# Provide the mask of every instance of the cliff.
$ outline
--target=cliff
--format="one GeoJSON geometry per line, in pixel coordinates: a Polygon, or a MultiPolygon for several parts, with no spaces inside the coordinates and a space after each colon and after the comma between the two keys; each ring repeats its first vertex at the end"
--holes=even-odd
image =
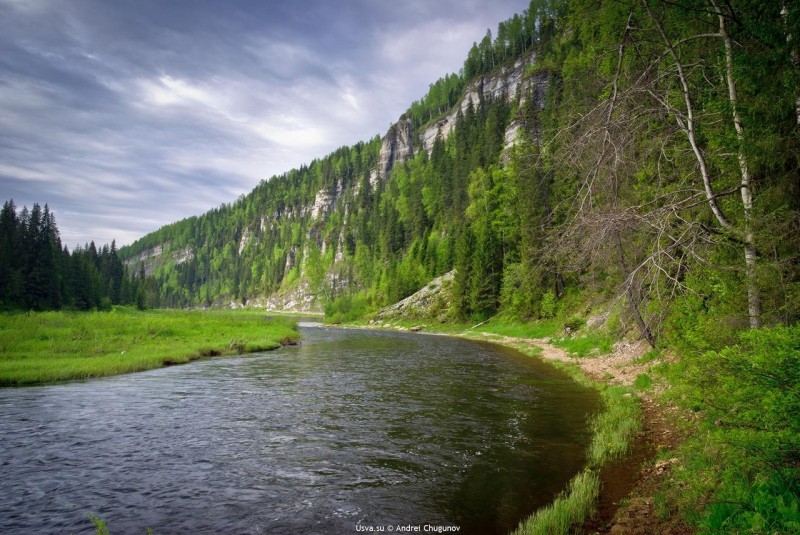
{"type": "MultiPolygon", "coordinates": [[[[261,183],[252,193],[207,214],[171,225],[168,233],[163,229],[121,252],[129,268],[158,278],[168,306],[183,306],[187,301],[217,306],[239,303],[278,309],[314,310],[320,306],[320,294],[332,295],[356,283],[356,273],[348,259],[352,259],[360,241],[369,255],[386,254],[365,242],[375,239],[376,218],[409,218],[408,196],[420,199],[434,189],[444,191],[452,186],[430,185],[426,194],[419,183],[402,186],[409,189],[390,205],[375,204],[388,188],[393,197],[399,185],[389,185],[393,170],[426,150],[429,154],[438,135],[445,141],[454,133],[459,116],[485,103],[505,100],[511,109],[520,109],[527,99],[534,99],[536,108],[542,109],[548,77],[531,69],[534,53],[529,53],[468,82],[455,105],[442,115],[424,124],[416,124],[404,113],[381,138],[340,150],[305,167],[261,183]],[[317,264],[325,264],[324,273],[318,273],[317,264]]],[[[523,122],[514,116],[503,125],[500,162],[505,163],[523,122]]],[[[393,227],[388,232],[397,235],[410,221],[382,222],[393,227]]],[[[400,237],[383,233],[390,250],[396,250],[400,237]]],[[[438,229],[438,235],[447,236],[447,229],[438,229]]],[[[419,286],[403,289],[408,294],[419,286]]]]}

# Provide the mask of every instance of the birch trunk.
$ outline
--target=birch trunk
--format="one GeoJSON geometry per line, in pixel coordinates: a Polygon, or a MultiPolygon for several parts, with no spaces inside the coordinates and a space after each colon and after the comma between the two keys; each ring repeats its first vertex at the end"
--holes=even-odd
{"type": "Polygon", "coordinates": [[[733,71],[733,43],[727,31],[725,17],[716,0],[710,0],[719,20],[719,33],[724,42],[725,52],[726,78],[734,125],[736,131],[738,146],[738,159],[741,175],[741,195],[744,213],[745,226],[743,239],[748,296],[748,314],[751,328],[759,328],[761,324],[761,303],[759,290],[756,278],[758,257],[753,230],[752,218],[753,204],[751,175],[744,149],[745,144],[743,124],[739,112],[739,103],[733,71]]]}

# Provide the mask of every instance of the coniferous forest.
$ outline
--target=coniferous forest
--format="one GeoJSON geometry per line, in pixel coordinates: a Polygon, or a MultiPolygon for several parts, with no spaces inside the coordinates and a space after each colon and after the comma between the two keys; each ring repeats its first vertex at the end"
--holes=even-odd
{"type": "Polygon", "coordinates": [[[36,202],[30,210],[25,206],[19,212],[12,199],[5,202],[0,213],[0,306],[5,309],[42,310],[72,309],[77,310],[108,310],[113,305],[136,305],[140,308],[156,305],[154,282],[145,278],[143,273],[130,273],[119,257],[115,242],[98,249],[93,242],[72,251],[62,245],[55,217],[46,204],[43,208],[36,202]]]}
{"type": "Polygon", "coordinates": [[[261,181],[250,193],[206,213],[170,224],[125,247],[88,245],[70,252],[62,245],[49,207],[18,210],[10,200],[0,214],[0,305],[13,309],[106,308],[118,304],[173,308],[262,306],[275,295],[308,296],[315,307],[342,321],[364,319],[426,286],[434,278],[454,272],[446,303],[429,320],[473,325],[493,317],[527,326],[537,322],[562,322],[570,335],[597,309],[604,312],[604,337],[646,341],[655,376],[669,386],[663,403],[680,408],[687,438],[678,454],[682,469],[655,496],[657,515],[677,517],[704,533],[791,533],[800,530],[800,101],[800,3],[795,0],[532,0],[528,8],[474,43],[460,71],[442,77],[393,124],[386,135],[339,149],[298,168],[261,181]]]}

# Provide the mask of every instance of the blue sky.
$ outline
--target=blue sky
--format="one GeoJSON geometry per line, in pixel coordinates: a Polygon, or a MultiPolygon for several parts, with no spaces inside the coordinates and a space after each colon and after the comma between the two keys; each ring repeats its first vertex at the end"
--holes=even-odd
{"type": "Polygon", "coordinates": [[[165,224],[203,212],[248,192],[259,182],[347,145],[384,133],[412,101],[422,97],[431,81],[460,68],[470,46],[499,22],[526,8],[528,0],[407,1],[364,0],[333,2],[326,0],[268,1],[240,0],[0,0],[0,202],[12,198],[18,206],[47,202],[55,214],[63,242],[70,247],[88,242],[127,244],[165,224]]]}

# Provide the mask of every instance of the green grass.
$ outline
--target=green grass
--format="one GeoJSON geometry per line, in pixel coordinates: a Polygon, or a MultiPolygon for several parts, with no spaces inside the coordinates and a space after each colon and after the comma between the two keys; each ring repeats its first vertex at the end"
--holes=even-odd
{"type": "Polygon", "coordinates": [[[652,378],[648,374],[642,373],[643,374],[638,374],[634,381],[633,386],[638,390],[644,391],[649,390],[652,385],[652,378]]]}
{"type": "Polygon", "coordinates": [[[633,394],[629,388],[621,386],[604,386],[601,391],[605,410],[596,417],[593,423],[593,439],[589,449],[589,463],[591,467],[599,468],[609,461],[623,457],[627,452],[631,441],[641,429],[641,410],[638,398],[633,394]]]}
{"type": "Polygon", "coordinates": [[[282,344],[295,342],[299,337],[294,320],[281,318],[266,319],[263,311],[190,311],[168,310],[141,311],[119,307],[109,312],[52,312],[0,314],[0,386],[28,385],[121,374],[184,363],[204,357],[244,353],[279,348],[282,344]]]}
{"type": "Polygon", "coordinates": [[[582,522],[592,513],[600,491],[600,481],[598,473],[588,470],[579,474],[570,481],[568,489],[551,504],[539,510],[533,515],[523,521],[513,533],[515,535],[545,535],[568,534],[571,526],[582,522]]]}
{"type": "Polygon", "coordinates": [[[604,354],[611,352],[613,346],[614,340],[611,336],[603,333],[589,333],[582,336],[557,338],[552,340],[552,344],[565,350],[572,355],[583,358],[588,356],[604,354]]]}
{"type": "Polygon", "coordinates": [[[485,324],[475,328],[476,331],[489,332],[500,335],[524,338],[544,338],[552,336],[563,328],[560,322],[556,320],[542,320],[530,323],[508,322],[494,319],[485,324]]]}

